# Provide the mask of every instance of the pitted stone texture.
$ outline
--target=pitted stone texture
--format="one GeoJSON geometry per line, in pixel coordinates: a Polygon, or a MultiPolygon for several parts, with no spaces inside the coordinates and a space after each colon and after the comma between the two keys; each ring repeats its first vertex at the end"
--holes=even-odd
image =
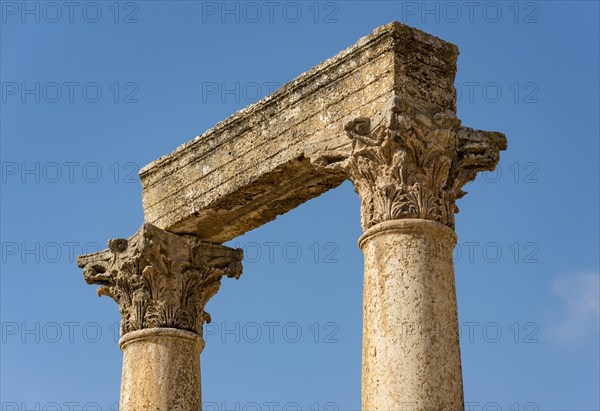
{"type": "Polygon", "coordinates": [[[452,114],[456,112],[454,81],[458,51],[456,46],[413,28],[395,22],[377,29],[372,34],[359,40],[356,44],[310,70],[264,99],[244,109],[162,158],[143,168],[140,173],[143,190],[143,206],[146,220],[163,229],[178,233],[193,233],[208,241],[222,243],[261,225],[340,184],[346,179],[345,174],[317,167],[308,160],[329,151],[351,146],[353,140],[344,133],[344,125],[358,116],[372,117],[381,112],[392,97],[398,95],[410,106],[430,116],[439,113],[452,114]]]}
{"type": "Polygon", "coordinates": [[[406,219],[381,223],[367,230],[359,241],[365,260],[363,313],[363,347],[362,410],[460,411],[464,410],[455,285],[452,257],[452,251],[457,239],[452,229],[439,223],[418,219],[406,219]]]}
{"type": "MultiPolygon", "coordinates": [[[[195,260],[193,249],[205,249],[203,240],[220,244],[261,225],[350,178],[361,199],[362,224],[366,231],[360,242],[365,256],[363,363],[363,410],[463,410],[463,399],[452,254],[456,239],[453,232],[455,200],[463,195],[462,186],[482,170],[492,170],[498,161],[498,152],[507,147],[503,134],[461,127],[456,115],[454,80],[458,51],[454,45],[396,22],[379,28],[353,46],[298,77],[267,98],[243,110],[141,170],[144,213],[157,237],[143,235],[110,243],[110,250],[78,259],[88,282],[102,285],[101,292],[117,299],[123,316],[125,337],[150,327],[179,327],[201,334],[205,303],[218,288],[220,275],[238,273],[240,254],[225,252],[225,259],[214,264],[195,260]],[[190,279],[198,279],[200,286],[186,286],[190,279]],[[199,290],[188,299],[186,290],[199,290]]],[[[166,336],[132,345],[124,369],[125,391],[150,389],[164,379],[160,374],[162,358],[179,365],[181,358],[194,358],[196,350],[166,336]],[[129,368],[138,364],[144,364],[148,378],[129,368]]],[[[189,391],[189,403],[170,396],[168,407],[195,409],[200,395],[189,391]]],[[[186,370],[182,377],[169,367],[168,387],[176,381],[189,388],[197,384],[186,370]]],[[[158,409],[166,403],[148,393],[155,403],[146,403],[141,393],[139,403],[131,401],[132,407],[158,409]]],[[[224,251],[213,243],[208,254],[224,251]]],[[[137,398],[135,393],[125,392],[124,398],[137,398]]]]}
{"type": "Polygon", "coordinates": [[[200,336],[192,332],[168,328],[153,328],[130,332],[122,337],[119,344],[123,352],[123,365],[121,386],[120,411],[201,411],[200,370],[200,354],[204,344],[200,336]]]}

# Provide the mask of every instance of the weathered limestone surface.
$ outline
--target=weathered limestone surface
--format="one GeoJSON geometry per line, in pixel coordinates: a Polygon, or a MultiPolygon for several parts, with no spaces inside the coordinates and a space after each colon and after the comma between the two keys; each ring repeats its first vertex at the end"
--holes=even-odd
{"type": "Polygon", "coordinates": [[[433,410],[460,411],[464,410],[455,286],[452,253],[456,240],[453,230],[440,223],[421,219],[405,219],[383,222],[368,229],[358,241],[365,260],[363,303],[362,410],[433,410]]]}
{"type": "Polygon", "coordinates": [[[322,152],[347,148],[353,143],[343,131],[345,123],[357,117],[371,117],[382,111],[393,96],[400,96],[406,104],[430,116],[438,113],[455,114],[455,90],[453,84],[458,52],[456,46],[396,22],[379,28],[356,44],[298,77],[270,96],[244,109],[168,155],[143,168],[140,173],[143,190],[143,202],[146,221],[166,230],[178,233],[193,233],[206,240],[220,243],[229,240],[269,221],[308,200],[342,183],[346,179],[342,174],[321,169],[310,162],[308,158],[318,157],[322,152]]]}
{"type": "Polygon", "coordinates": [[[434,37],[396,22],[375,30],[355,45],[310,70],[265,99],[241,111],[140,171],[146,224],[132,238],[112,240],[107,250],[77,259],[88,283],[100,284],[99,294],[110,295],[120,306],[124,359],[121,404],[122,409],[198,409],[200,402],[199,354],[203,347],[202,325],[209,317],[204,309],[209,298],[217,292],[222,275],[237,278],[241,272],[241,252],[218,245],[265,223],[349,179],[361,199],[361,221],[364,233],[358,243],[365,255],[362,410],[463,410],[463,399],[452,250],[457,240],[453,230],[456,201],[466,193],[461,189],[481,171],[494,169],[507,142],[503,134],[465,128],[456,117],[454,81],[457,47],[434,37]]]}
{"type": "Polygon", "coordinates": [[[361,220],[364,233],[359,242],[365,258],[363,314],[363,347],[362,410],[462,410],[464,406],[458,334],[458,324],[452,253],[456,238],[453,230],[457,199],[464,195],[463,186],[476,177],[477,172],[494,169],[499,159],[499,151],[506,149],[506,139],[502,133],[479,131],[463,127],[453,113],[442,112],[431,115],[414,107],[398,96],[393,96],[383,111],[372,117],[357,117],[345,124],[344,129],[353,144],[342,150],[323,150],[313,163],[328,170],[342,173],[352,181],[361,201],[361,220]]]}
{"type": "Polygon", "coordinates": [[[123,361],[120,404],[119,409],[127,411],[152,410],[186,411],[201,410],[200,354],[204,346],[202,338],[197,334],[183,330],[171,328],[153,328],[129,332],[122,337],[119,344],[123,352],[123,361]]]}
{"type": "Polygon", "coordinates": [[[204,308],[209,299],[218,291],[222,275],[238,279],[242,270],[242,250],[206,242],[193,235],[178,235],[164,231],[146,222],[130,239],[110,239],[107,250],[78,257],[78,264],[83,270],[85,279],[89,284],[99,284],[98,295],[108,295],[117,302],[121,316],[121,337],[120,344],[123,354],[120,409],[127,411],[152,410],[199,410],[201,406],[200,363],[200,354],[204,346],[203,323],[211,319],[204,308]]]}

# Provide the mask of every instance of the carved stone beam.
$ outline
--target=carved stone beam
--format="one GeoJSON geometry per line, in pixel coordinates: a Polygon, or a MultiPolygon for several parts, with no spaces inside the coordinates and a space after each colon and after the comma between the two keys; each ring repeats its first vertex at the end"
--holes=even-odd
{"type": "Polygon", "coordinates": [[[454,214],[458,211],[455,202],[466,193],[461,188],[481,171],[494,169],[499,160],[499,151],[507,149],[504,134],[475,130],[462,126],[453,114],[444,113],[428,116],[397,97],[393,97],[384,111],[375,118],[358,117],[346,123],[344,131],[350,142],[342,149],[325,153],[312,159],[313,164],[336,173],[342,172],[352,181],[361,201],[361,221],[364,232],[358,243],[365,256],[365,276],[363,310],[362,410],[464,410],[455,286],[452,253],[456,240],[454,230],[454,214]]]}
{"type": "Polygon", "coordinates": [[[124,353],[121,389],[120,410],[199,410],[201,406],[200,365],[200,353],[204,347],[203,324],[211,318],[204,308],[209,299],[218,291],[222,275],[238,279],[242,271],[242,250],[202,241],[196,236],[175,234],[164,231],[146,222],[131,238],[109,240],[108,249],[97,253],[80,256],[76,262],[83,270],[86,283],[100,285],[97,294],[109,296],[117,302],[121,316],[121,338],[119,344],[124,353]]]}

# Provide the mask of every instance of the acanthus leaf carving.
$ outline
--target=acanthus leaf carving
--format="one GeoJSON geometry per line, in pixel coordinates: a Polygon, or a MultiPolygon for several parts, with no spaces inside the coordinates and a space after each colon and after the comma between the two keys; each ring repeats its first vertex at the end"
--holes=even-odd
{"type": "Polygon", "coordinates": [[[164,231],[146,222],[130,239],[116,239],[108,241],[108,249],[94,254],[85,255],[78,257],[78,264],[83,270],[86,283],[99,285],[98,296],[107,295],[117,302],[121,316],[121,335],[140,329],[159,327],[177,328],[194,332],[201,336],[204,322],[210,322],[210,315],[203,310],[207,302],[219,289],[222,276],[239,279],[242,271],[242,250],[229,248],[221,245],[205,242],[192,235],[180,235],[164,231]]]}
{"type": "Polygon", "coordinates": [[[361,222],[364,230],[384,221],[406,218],[416,218],[433,220],[454,228],[454,214],[459,211],[454,201],[464,196],[463,186],[474,179],[479,171],[493,171],[499,160],[499,151],[506,149],[506,139],[502,133],[481,131],[461,126],[460,120],[451,114],[441,113],[430,116],[408,105],[396,95],[389,102],[385,110],[375,119],[360,117],[351,120],[345,124],[344,131],[350,142],[350,150],[327,152],[313,158],[313,164],[334,172],[344,172],[353,183],[361,201],[361,222]]]}

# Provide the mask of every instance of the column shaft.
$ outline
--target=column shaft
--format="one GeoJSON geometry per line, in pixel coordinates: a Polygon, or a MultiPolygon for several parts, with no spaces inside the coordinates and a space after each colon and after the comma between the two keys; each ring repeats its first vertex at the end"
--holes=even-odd
{"type": "Polygon", "coordinates": [[[201,411],[200,360],[200,353],[204,345],[201,336],[188,331],[171,328],[153,328],[130,332],[122,337],[119,344],[123,352],[123,361],[120,403],[119,409],[125,411],[155,410],[160,411],[201,411]]]}
{"type": "Polygon", "coordinates": [[[419,219],[403,219],[384,222],[369,228],[358,241],[364,254],[365,264],[364,278],[362,400],[362,410],[463,410],[463,397],[456,298],[452,253],[456,240],[453,230],[440,223],[419,219]]]}

